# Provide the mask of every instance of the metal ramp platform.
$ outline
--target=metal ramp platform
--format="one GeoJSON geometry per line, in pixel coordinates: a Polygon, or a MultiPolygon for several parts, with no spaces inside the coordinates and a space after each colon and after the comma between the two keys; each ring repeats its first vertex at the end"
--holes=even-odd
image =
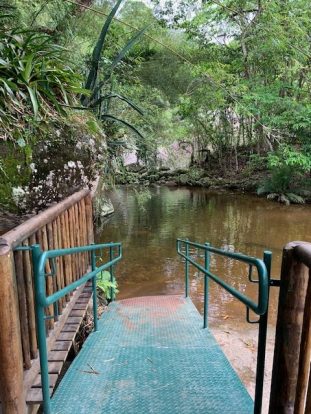
{"type": "Polygon", "coordinates": [[[91,334],[54,393],[51,401],[53,414],[165,414],[227,414],[251,414],[254,410],[253,401],[220,348],[210,331],[202,328],[202,318],[189,298],[178,296],[155,296],[123,300],[112,303],[99,321],[98,331],[91,334]]]}

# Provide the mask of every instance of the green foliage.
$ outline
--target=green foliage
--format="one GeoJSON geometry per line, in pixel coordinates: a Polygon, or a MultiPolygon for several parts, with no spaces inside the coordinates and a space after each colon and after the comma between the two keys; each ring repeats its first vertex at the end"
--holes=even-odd
{"type": "Polygon", "coordinates": [[[0,32],[0,128],[0,137],[14,141],[21,147],[25,147],[27,141],[31,140],[34,130],[41,127],[40,123],[57,119],[65,114],[64,106],[75,102],[75,95],[81,92],[80,79],[64,62],[62,58],[62,48],[52,42],[50,36],[33,31],[12,29],[1,27],[0,32]]]}
{"type": "Polygon", "coordinates": [[[305,174],[311,170],[311,157],[307,154],[298,151],[294,148],[287,145],[281,145],[277,151],[268,154],[267,159],[268,168],[271,170],[271,176],[258,190],[258,195],[268,194],[267,199],[275,199],[286,204],[293,203],[299,204],[304,203],[303,192],[301,192],[301,188],[306,185],[307,180],[305,174]]]}
{"type": "Polygon", "coordinates": [[[136,199],[139,210],[143,212],[146,211],[146,207],[145,206],[147,202],[151,199],[151,194],[149,190],[150,189],[143,189],[137,190],[134,188],[135,199],[136,199]]]}
{"type": "Polygon", "coordinates": [[[97,279],[97,288],[100,294],[104,295],[105,298],[109,301],[114,300],[118,292],[119,292],[117,288],[118,287],[115,277],[111,282],[111,275],[109,271],[103,271],[98,274],[97,279]]]}
{"type": "MultiPolygon", "coordinates": [[[[33,140],[41,144],[57,131],[67,131],[63,139],[70,140],[76,128],[59,128],[69,122],[67,105],[75,107],[78,94],[82,94],[81,102],[96,115],[97,121],[86,115],[84,132],[99,136],[103,127],[108,138],[107,160],[104,164],[106,172],[121,159],[123,151],[136,151],[139,161],[151,168],[159,164],[158,149],[180,141],[189,142],[193,149],[193,160],[196,165],[228,175],[245,169],[245,173],[263,173],[267,168],[271,176],[262,190],[272,194],[294,194],[308,187],[306,178],[310,167],[311,106],[310,101],[310,29],[311,13],[308,1],[246,0],[211,2],[181,1],[177,3],[158,1],[148,2],[158,7],[152,8],[139,1],[124,2],[120,0],[93,2],[92,8],[109,16],[103,20],[103,15],[60,0],[34,0],[30,2],[11,0],[9,4],[16,9],[1,7],[3,25],[0,31],[8,47],[0,48],[0,136],[11,140],[21,154],[23,168],[33,162],[32,156],[40,152],[34,148],[33,140]],[[13,12],[18,30],[7,29],[13,12]],[[81,89],[80,78],[87,80],[85,85],[88,91],[81,89]],[[15,65],[7,64],[8,55],[15,65]]],[[[5,176],[10,168],[0,156],[0,174],[6,182],[6,191],[14,185],[5,176]]],[[[179,180],[189,184],[203,179],[191,172],[179,180]]]]}
{"type": "Polygon", "coordinates": [[[292,147],[288,145],[281,145],[276,152],[270,153],[268,155],[268,167],[272,170],[276,170],[283,167],[287,167],[294,172],[298,173],[302,173],[307,172],[311,169],[311,156],[300,151],[298,151],[292,147]]]}
{"type": "Polygon", "coordinates": [[[84,87],[90,91],[89,96],[83,95],[81,101],[85,106],[94,110],[100,120],[108,122],[119,123],[133,131],[143,139],[143,135],[135,127],[128,122],[110,113],[110,103],[112,99],[118,99],[128,104],[133,109],[143,116],[143,111],[126,97],[113,91],[113,81],[112,76],[114,71],[130,50],[142,36],[146,30],[146,28],[141,29],[133,35],[112,60],[106,59],[106,64],[103,66],[103,51],[106,45],[106,39],[114,17],[118,11],[121,4],[122,0],[118,0],[105,21],[96,44],[93,50],[90,70],[84,87]]]}

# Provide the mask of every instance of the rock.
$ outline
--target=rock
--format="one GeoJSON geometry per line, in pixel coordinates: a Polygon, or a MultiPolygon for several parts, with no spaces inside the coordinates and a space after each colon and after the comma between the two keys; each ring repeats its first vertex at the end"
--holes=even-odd
{"type": "Polygon", "coordinates": [[[174,173],[170,171],[160,171],[158,174],[160,178],[167,178],[172,176],[173,174],[174,176],[174,173]]]}
{"type": "Polygon", "coordinates": [[[107,216],[113,213],[114,213],[114,208],[112,203],[111,200],[106,199],[108,200],[103,200],[101,205],[100,206],[100,216],[103,217],[107,216]]]}
{"type": "Polygon", "coordinates": [[[187,174],[188,172],[188,170],[184,169],[178,169],[174,171],[174,174],[178,175],[183,174],[187,174]]]}
{"type": "Polygon", "coordinates": [[[159,175],[157,174],[150,174],[152,175],[148,175],[147,177],[150,182],[154,182],[158,180],[159,179],[159,175]]]}
{"type": "Polygon", "coordinates": [[[145,166],[142,166],[138,164],[130,164],[126,167],[127,171],[135,173],[143,172],[147,171],[145,166]]]}
{"type": "Polygon", "coordinates": [[[202,187],[210,187],[211,183],[210,184],[210,179],[208,177],[204,177],[202,178],[201,178],[199,182],[202,187]]]}
{"type": "Polygon", "coordinates": [[[181,174],[178,178],[178,180],[179,184],[184,185],[190,184],[189,183],[189,178],[188,174],[181,174]]]}
{"type": "Polygon", "coordinates": [[[164,184],[169,187],[173,187],[177,186],[177,183],[174,181],[168,181],[164,184]]]}

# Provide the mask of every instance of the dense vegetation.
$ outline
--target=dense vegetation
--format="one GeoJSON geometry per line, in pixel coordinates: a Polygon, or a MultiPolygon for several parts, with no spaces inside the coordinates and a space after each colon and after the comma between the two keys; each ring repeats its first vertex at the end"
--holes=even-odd
{"type": "MultiPolygon", "coordinates": [[[[1,17],[0,42],[0,202],[7,210],[30,211],[40,208],[91,182],[99,172],[107,180],[116,174],[127,180],[122,163],[122,154],[135,150],[139,161],[155,172],[161,161],[161,148],[165,147],[169,157],[179,158],[179,149],[186,148],[191,152],[191,170],[188,176],[195,185],[196,177],[209,186],[211,177],[219,176],[230,181],[250,177],[260,193],[283,202],[301,202],[309,196],[311,160],[310,45],[311,11],[307,0],[226,0],[163,2],[67,0],[7,0],[0,8],[1,17]]],[[[176,180],[187,183],[186,177],[176,180]]]]}

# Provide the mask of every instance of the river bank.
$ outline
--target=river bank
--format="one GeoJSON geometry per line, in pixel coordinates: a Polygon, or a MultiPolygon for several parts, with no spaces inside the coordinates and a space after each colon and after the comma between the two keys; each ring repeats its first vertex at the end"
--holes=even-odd
{"type": "Polygon", "coordinates": [[[272,173],[266,169],[253,169],[245,168],[237,172],[234,171],[222,172],[215,168],[209,170],[197,167],[193,167],[186,169],[171,169],[167,167],[163,167],[148,169],[144,166],[133,164],[120,171],[115,176],[115,184],[120,185],[140,186],[149,187],[155,186],[182,187],[198,187],[207,188],[213,190],[226,190],[252,194],[282,203],[287,205],[292,204],[298,204],[311,203],[311,193],[307,179],[304,187],[296,188],[293,180],[293,188],[289,187],[285,188],[280,179],[280,183],[275,183],[276,180],[272,173]]]}

